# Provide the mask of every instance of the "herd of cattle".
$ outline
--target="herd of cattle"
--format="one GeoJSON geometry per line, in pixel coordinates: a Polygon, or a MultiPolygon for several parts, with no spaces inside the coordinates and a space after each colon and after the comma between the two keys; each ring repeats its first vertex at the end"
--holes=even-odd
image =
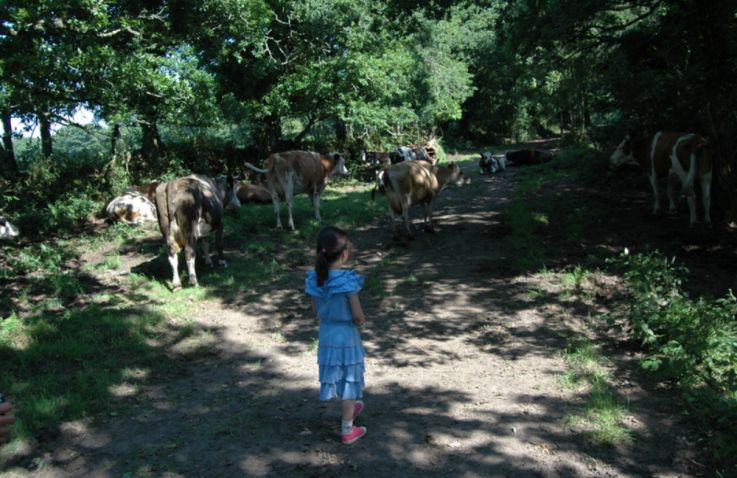
{"type": "MultiPolygon", "coordinates": [[[[265,186],[238,182],[231,175],[213,179],[200,175],[193,175],[165,182],[130,187],[106,206],[108,220],[134,225],[147,221],[157,221],[168,248],[168,258],[172,268],[173,289],[182,287],[178,272],[178,253],[184,249],[190,285],[196,286],[195,251],[198,240],[214,234],[219,264],[225,265],[222,244],[224,209],[240,207],[244,203],[273,204],[277,227],[281,229],[280,200],[287,203],[289,229],[295,230],[292,212],[294,195],[305,193],[310,196],[316,220],[320,221],[320,199],[331,176],[348,176],[344,157],[339,153],[322,154],[305,151],[287,151],[273,154],[266,159],[263,169],[246,162],[247,168],[265,176],[265,186]]],[[[653,212],[657,214],[660,208],[657,180],[667,179],[670,211],[675,212],[674,181],[681,181],[681,193],[687,198],[692,226],[696,221],[694,182],[700,180],[706,222],[710,223],[711,148],[709,142],[697,134],[659,132],[650,137],[634,139],[626,136],[608,160],[615,167],[630,163],[637,163],[649,177],[655,198],[653,212]]],[[[471,182],[456,163],[437,166],[437,152],[433,145],[409,145],[387,152],[362,151],[360,160],[377,168],[374,194],[378,191],[386,196],[392,220],[392,229],[396,237],[396,217],[401,215],[409,238],[413,235],[409,213],[411,205],[423,204],[425,208],[424,226],[433,232],[433,208],[439,193],[449,184],[461,185],[471,182]]],[[[483,176],[502,172],[510,165],[542,164],[553,159],[552,152],[536,149],[521,149],[502,153],[480,152],[479,171],[483,176]]],[[[19,236],[18,229],[0,215],[0,239],[19,236]]],[[[207,265],[212,265],[207,239],[201,243],[207,265]]]]}

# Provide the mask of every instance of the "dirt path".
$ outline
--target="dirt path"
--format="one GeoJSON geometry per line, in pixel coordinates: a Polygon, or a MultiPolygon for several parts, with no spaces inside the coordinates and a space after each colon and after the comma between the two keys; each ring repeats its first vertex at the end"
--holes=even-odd
{"type": "Polygon", "coordinates": [[[385,217],[354,232],[357,267],[371,279],[362,299],[370,322],[363,333],[367,351],[366,410],[358,422],[368,427],[368,436],[349,448],[338,443],[338,404],[319,404],[317,392],[314,339],[317,330],[302,290],[304,267],[294,270],[286,287],[270,289],[256,302],[245,296],[226,302],[217,298],[193,305],[193,319],[206,333],[199,334],[196,343],[182,343],[180,352],[193,347],[204,351],[129,399],[130,413],[66,424],[54,450],[41,457],[36,472],[14,471],[7,476],[58,477],[151,477],[307,476],[324,477],[499,476],[650,476],[667,477],[699,475],[699,452],[689,443],[687,431],[673,415],[675,406],[663,392],[648,389],[636,372],[630,352],[616,350],[611,363],[615,388],[629,409],[628,425],[634,433],[633,443],[604,449],[586,443],[563,418],[583,405],[585,390],[565,388],[560,380],[565,367],[560,353],[571,337],[592,333],[583,321],[597,306],[585,300],[539,302],[530,291],[557,287],[536,276],[514,276],[505,265],[508,259],[501,236],[500,212],[511,197],[515,173],[481,179],[472,171],[474,183],[462,190],[446,191],[439,201],[437,218],[442,228],[435,236],[421,232],[407,247],[391,243],[385,217]]]}

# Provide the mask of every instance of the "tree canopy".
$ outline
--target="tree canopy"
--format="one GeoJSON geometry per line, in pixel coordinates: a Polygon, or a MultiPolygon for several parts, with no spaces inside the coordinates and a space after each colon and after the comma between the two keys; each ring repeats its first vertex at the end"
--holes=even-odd
{"type": "Polygon", "coordinates": [[[193,128],[220,130],[226,126],[240,132],[233,145],[262,155],[284,147],[383,148],[420,139],[438,131],[483,143],[561,134],[572,140],[609,144],[628,131],[650,132],[661,129],[697,131],[715,140],[725,189],[737,185],[733,176],[737,142],[737,95],[731,79],[737,74],[737,5],[732,1],[596,0],[480,0],[423,2],[400,0],[373,2],[366,0],[71,0],[5,0],[0,6],[0,110],[4,132],[2,172],[12,174],[18,169],[9,132],[11,120],[39,124],[44,156],[53,155],[52,123],[64,123],[79,108],[89,109],[108,124],[139,128],[139,160],[154,165],[167,148],[160,129],[193,128]]]}

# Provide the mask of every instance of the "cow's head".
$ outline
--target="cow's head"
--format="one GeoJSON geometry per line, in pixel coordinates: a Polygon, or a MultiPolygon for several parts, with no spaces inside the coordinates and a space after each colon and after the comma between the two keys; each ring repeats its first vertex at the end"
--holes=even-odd
{"type": "Polygon", "coordinates": [[[241,205],[240,201],[237,195],[237,183],[232,175],[228,174],[229,175],[219,177],[216,184],[221,197],[223,206],[227,209],[232,209],[239,208],[241,205]]]}
{"type": "Polygon", "coordinates": [[[337,153],[331,153],[330,155],[333,161],[334,165],[331,175],[336,175],[346,177],[350,175],[349,171],[345,165],[345,158],[341,154],[337,153]]]}
{"type": "Polygon", "coordinates": [[[0,239],[11,238],[17,237],[20,234],[17,228],[3,217],[0,217],[0,239]]]}
{"type": "Polygon", "coordinates": [[[612,154],[609,159],[610,167],[618,167],[627,164],[636,164],[637,162],[634,156],[631,136],[627,135],[612,154]]]}

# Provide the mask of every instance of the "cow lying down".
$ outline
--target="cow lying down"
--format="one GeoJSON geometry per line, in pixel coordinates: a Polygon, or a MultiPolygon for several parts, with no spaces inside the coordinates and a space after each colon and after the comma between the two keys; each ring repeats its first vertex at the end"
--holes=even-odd
{"type": "Polygon", "coordinates": [[[553,159],[553,155],[550,151],[530,149],[519,149],[521,150],[508,151],[504,154],[507,160],[512,166],[527,165],[533,165],[542,164],[550,161],[553,159]]]}
{"type": "Polygon", "coordinates": [[[156,206],[142,193],[131,188],[128,188],[119,196],[113,199],[106,207],[106,211],[107,219],[111,222],[118,221],[130,226],[136,226],[147,221],[157,221],[157,217],[156,206]]]}
{"type": "Polygon", "coordinates": [[[440,167],[431,165],[423,161],[408,161],[396,164],[387,168],[378,175],[378,180],[382,185],[379,189],[386,194],[392,219],[392,227],[395,237],[397,236],[395,216],[401,214],[404,218],[405,226],[410,239],[413,235],[409,213],[410,207],[414,204],[423,204],[425,208],[425,229],[434,233],[434,227],[432,218],[435,202],[440,192],[449,184],[462,185],[470,182],[470,178],[464,178],[463,172],[457,164],[453,163],[440,167]]]}
{"type": "Polygon", "coordinates": [[[18,228],[11,223],[4,217],[0,215],[0,239],[8,239],[17,237],[19,234],[18,228]]]}
{"type": "Polygon", "coordinates": [[[195,268],[196,244],[199,239],[208,266],[212,266],[207,235],[214,232],[219,264],[225,266],[222,241],[224,208],[236,208],[241,206],[236,193],[235,181],[231,176],[223,177],[213,180],[203,175],[193,175],[159,184],[156,189],[156,203],[158,210],[158,220],[161,232],[168,246],[168,257],[173,273],[173,291],[181,288],[181,281],[178,272],[178,253],[183,249],[185,254],[190,286],[198,286],[195,268]]]}
{"type": "Polygon", "coordinates": [[[239,181],[236,181],[236,194],[241,204],[245,204],[249,203],[256,204],[268,204],[272,203],[271,195],[266,187],[239,181]]]}
{"type": "Polygon", "coordinates": [[[481,157],[479,161],[479,166],[480,174],[492,175],[505,170],[507,166],[507,160],[505,154],[494,154],[491,152],[480,152],[481,157]]]}

